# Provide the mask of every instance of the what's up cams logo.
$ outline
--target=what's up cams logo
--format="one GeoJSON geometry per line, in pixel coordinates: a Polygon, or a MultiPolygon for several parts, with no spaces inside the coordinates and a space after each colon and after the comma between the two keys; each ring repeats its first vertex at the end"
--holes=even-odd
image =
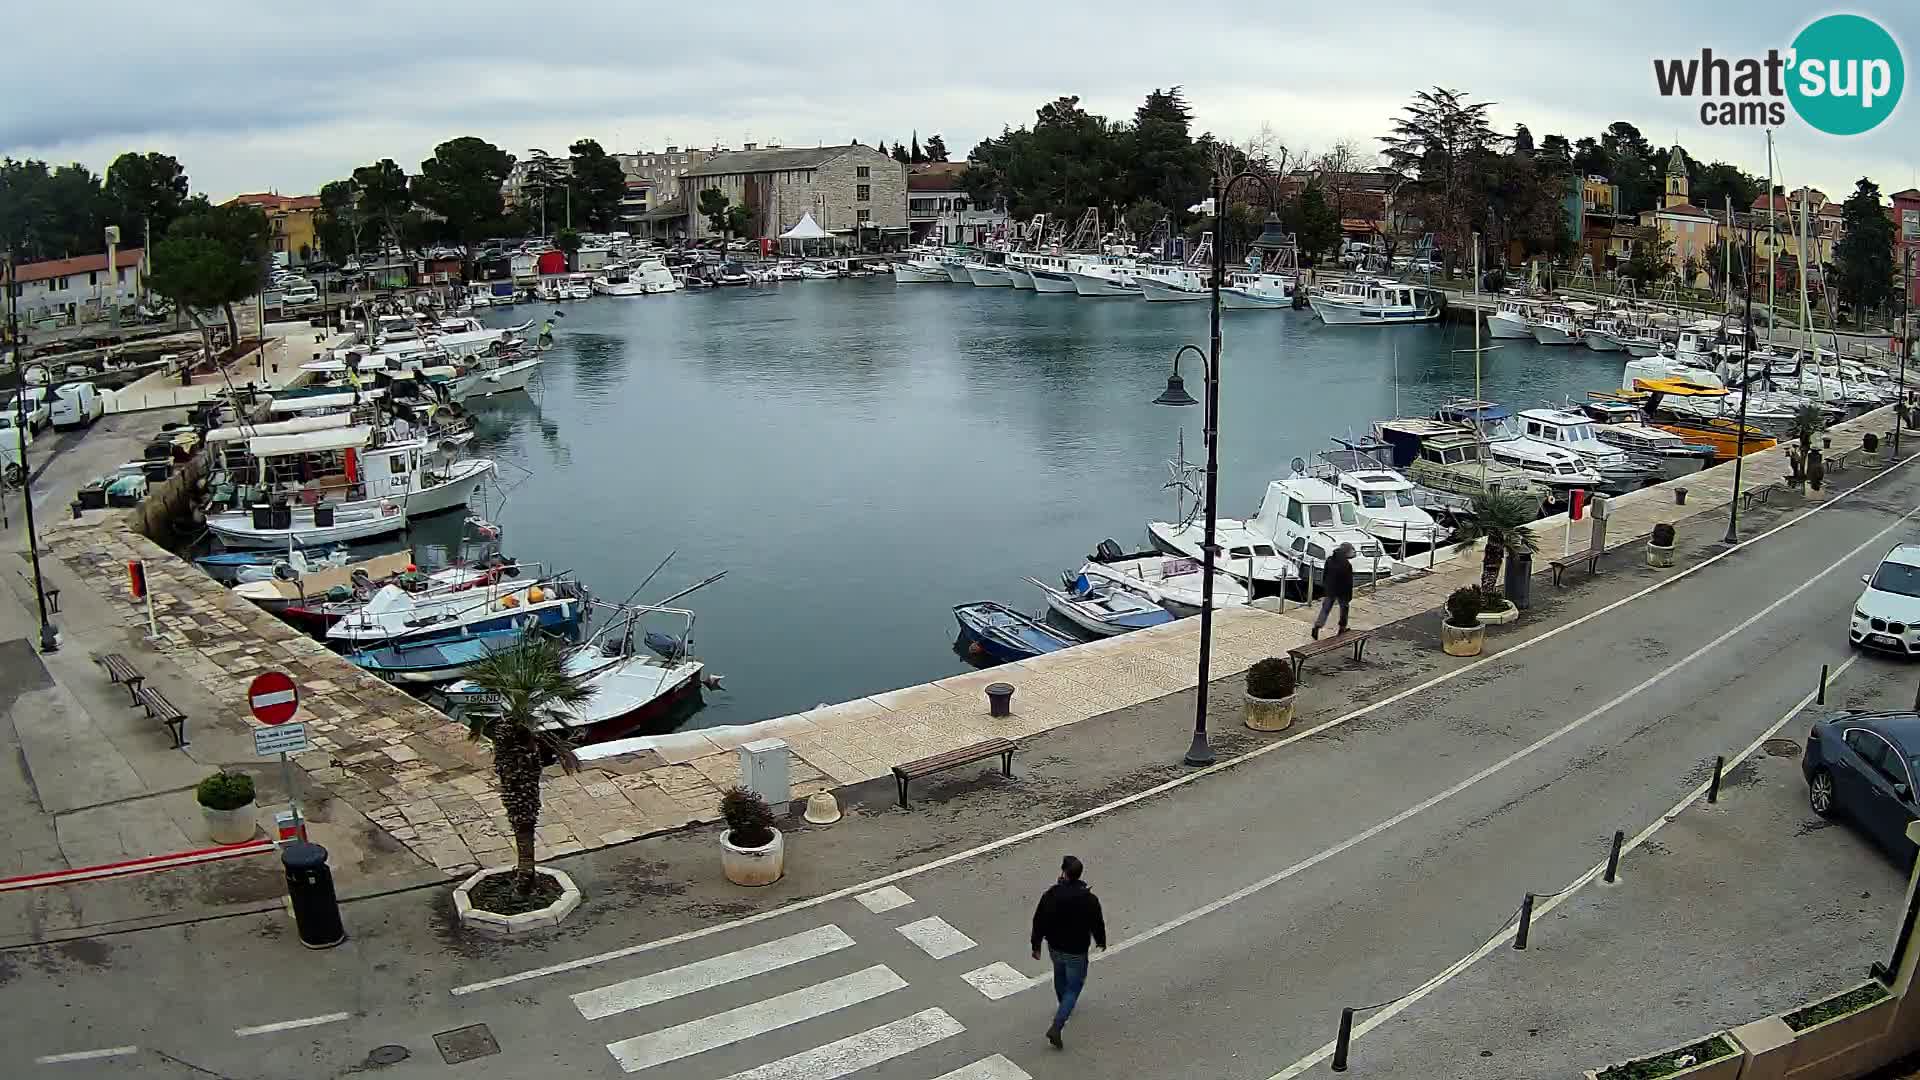
{"type": "Polygon", "coordinates": [[[1726,58],[1706,47],[1698,57],[1653,60],[1656,83],[1662,97],[1700,98],[1699,115],[1703,126],[1780,126],[1785,123],[1787,104],[1811,127],[1831,135],[1858,135],[1874,129],[1894,113],[1904,87],[1904,63],[1900,46],[1888,31],[1871,19],[1854,14],[1834,14],[1815,20],[1799,32],[1788,50],[1769,49],[1764,57],[1726,58]]]}

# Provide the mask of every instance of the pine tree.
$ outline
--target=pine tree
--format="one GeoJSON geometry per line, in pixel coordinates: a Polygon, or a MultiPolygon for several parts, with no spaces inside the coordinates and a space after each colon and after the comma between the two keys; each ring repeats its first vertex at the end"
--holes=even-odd
{"type": "Polygon", "coordinates": [[[927,162],[927,158],[922,149],[915,130],[912,134],[911,148],[909,154],[909,160],[911,164],[922,164],[927,162]]]}
{"type": "Polygon", "coordinates": [[[1886,308],[1895,294],[1893,256],[1894,226],[1883,210],[1878,185],[1863,176],[1842,207],[1842,237],[1832,253],[1840,300],[1851,306],[1856,323],[1862,323],[1867,312],[1886,308]]]}

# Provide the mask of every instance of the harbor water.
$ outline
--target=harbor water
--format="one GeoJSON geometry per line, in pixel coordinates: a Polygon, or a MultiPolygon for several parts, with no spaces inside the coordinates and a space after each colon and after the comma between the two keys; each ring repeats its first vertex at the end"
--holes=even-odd
{"type": "MultiPolygon", "coordinates": [[[[567,303],[537,390],[469,403],[479,427],[470,452],[500,460],[505,499],[492,509],[511,554],[574,573],[603,599],[622,600],[670,550],[678,553],[638,599],[656,600],[722,569],[728,576],[686,599],[697,612],[696,651],[726,682],[688,726],[746,723],[959,673],[953,605],[990,598],[1039,614],[1045,601],[1024,576],[1055,581],[1109,536],[1131,549],[1145,548],[1145,522],[1174,514],[1168,464],[1183,430],[1189,460],[1203,459],[1200,409],[1156,406],[1178,347],[1207,344],[1208,305],[1089,299],[942,284],[900,285],[883,278],[803,282],[567,303]]],[[[1228,312],[1223,317],[1220,505],[1223,516],[1247,515],[1288,465],[1397,412],[1421,415],[1474,389],[1473,330],[1463,323],[1389,328],[1323,326],[1307,311],[1228,312]]],[[[1623,355],[1506,341],[1481,357],[1483,396],[1518,410],[1618,387],[1623,355]]],[[[551,315],[553,304],[489,311],[493,326],[551,315]]],[[[1191,394],[1203,397],[1201,359],[1189,351],[1181,369],[1191,394]]],[[[424,547],[459,523],[440,521],[415,537],[424,547]]]]}

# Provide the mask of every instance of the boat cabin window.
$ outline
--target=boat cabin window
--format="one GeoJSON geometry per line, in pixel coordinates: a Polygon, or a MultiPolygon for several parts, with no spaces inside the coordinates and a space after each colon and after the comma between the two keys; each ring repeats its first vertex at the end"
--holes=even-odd
{"type": "Polygon", "coordinates": [[[1322,561],[1326,558],[1328,553],[1325,548],[1318,544],[1309,544],[1306,549],[1306,553],[1309,559],[1322,561]]]}
{"type": "Polygon", "coordinates": [[[1286,518],[1295,524],[1305,527],[1306,523],[1301,503],[1289,499],[1286,518]]]}
{"type": "Polygon", "coordinates": [[[1358,493],[1358,498],[1361,506],[1371,509],[1381,509],[1396,505],[1392,492],[1384,491],[1363,491],[1358,493]]]}

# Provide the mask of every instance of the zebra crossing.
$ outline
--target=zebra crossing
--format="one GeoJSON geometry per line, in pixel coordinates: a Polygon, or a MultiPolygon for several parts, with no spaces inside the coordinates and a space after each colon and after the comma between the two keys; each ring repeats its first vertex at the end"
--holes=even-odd
{"type": "MultiPolygon", "coordinates": [[[[847,973],[818,978],[806,966],[822,961],[845,968],[857,941],[838,925],[828,923],[781,937],[576,993],[570,999],[584,1020],[620,1025],[648,1024],[649,1010],[711,991],[747,989],[762,994],[755,980],[785,972],[778,985],[791,986],[796,974],[810,981],[805,985],[674,1023],[658,1022],[643,1031],[608,1041],[605,1048],[626,1074],[643,1073],[711,1051],[732,1047],[858,1006],[904,1000],[909,981],[885,963],[867,964],[847,973]]],[[[964,1024],[944,1008],[927,1007],[713,1080],[839,1080],[940,1044],[966,1032],[964,1024]]],[[[937,962],[975,949],[976,942],[940,916],[928,915],[892,926],[890,930],[937,962]]],[[[1002,1054],[991,1054],[934,1077],[926,1070],[913,1074],[932,1080],[1031,1080],[1030,1075],[1002,1054]]],[[[898,888],[890,887],[854,898],[871,914],[903,909],[914,900],[898,888]]],[[[675,1077],[691,1075],[681,1066],[671,1071],[675,1077]]]]}

